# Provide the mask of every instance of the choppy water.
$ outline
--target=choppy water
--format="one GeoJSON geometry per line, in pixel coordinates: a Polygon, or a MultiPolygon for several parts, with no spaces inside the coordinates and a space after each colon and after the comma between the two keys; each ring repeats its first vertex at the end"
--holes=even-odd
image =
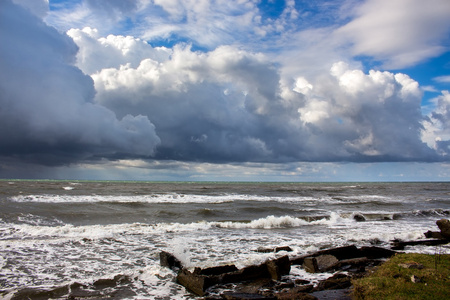
{"type": "MultiPolygon", "coordinates": [[[[122,273],[134,279],[129,283],[134,294],[129,298],[176,299],[191,299],[190,294],[173,282],[175,273],[159,266],[158,253],[163,250],[176,254],[185,265],[206,267],[233,262],[239,267],[262,262],[279,254],[254,252],[260,247],[290,246],[294,251],[288,255],[296,256],[322,248],[354,244],[358,246],[373,244],[389,247],[389,241],[395,238],[408,240],[421,239],[426,230],[438,230],[435,224],[437,219],[450,217],[450,183],[195,183],[20,181],[0,181],[0,290],[14,290],[26,287],[49,287],[76,282],[91,283],[101,278],[111,278],[122,273]],[[356,222],[355,215],[365,217],[365,222],[356,222]]],[[[414,251],[434,253],[436,249],[432,247],[414,247],[414,251]]],[[[300,277],[311,276],[294,267],[290,275],[300,277]]],[[[449,253],[449,249],[445,247],[439,250],[449,253]]]]}

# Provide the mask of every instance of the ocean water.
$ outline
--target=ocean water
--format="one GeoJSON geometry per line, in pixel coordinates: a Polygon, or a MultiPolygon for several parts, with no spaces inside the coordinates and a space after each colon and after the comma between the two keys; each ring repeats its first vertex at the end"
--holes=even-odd
{"type": "MultiPolygon", "coordinates": [[[[75,283],[90,284],[99,279],[108,279],[122,274],[132,279],[125,283],[130,291],[128,299],[195,299],[185,289],[174,282],[175,272],[159,266],[159,253],[163,250],[173,253],[188,267],[206,267],[232,263],[239,267],[260,263],[268,259],[287,254],[293,257],[324,248],[353,244],[359,246],[376,245],[388,248],[392,239],[413,240],[422,239],[425,231],[437,231],[436,220],[449,217],[450,205],[450,183],[217,183],[195,182],[127,182],[85,181],[15,181],[2,180],[0,184],[0,289],[5,297],[22,288],[47,288],[75,283]],[[259,248],[272,248],[279,246],[290,246],[294,252],[266,253],[255,252],[259,248]]],[[[325,274],[314,276],[306,273],[299,267],[292,267],[291,277],[317,280],[325,274]]],[[[437,248],[424,246],[405,249],[414,252],[435,253],[437,248]]],[[[439,253],[450,253],[449,246],[439,246],[439,253]]]]}

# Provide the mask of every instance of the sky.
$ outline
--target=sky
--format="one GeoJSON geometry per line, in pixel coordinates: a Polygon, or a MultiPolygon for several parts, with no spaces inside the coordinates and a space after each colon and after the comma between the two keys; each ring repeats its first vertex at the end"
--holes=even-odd
{"type": "Polygon", "coordinates": [[[450,181],[450,0],[440,0],[182,0],[0,0],[0,178],[91,180],[274,181],[450,181]]]}

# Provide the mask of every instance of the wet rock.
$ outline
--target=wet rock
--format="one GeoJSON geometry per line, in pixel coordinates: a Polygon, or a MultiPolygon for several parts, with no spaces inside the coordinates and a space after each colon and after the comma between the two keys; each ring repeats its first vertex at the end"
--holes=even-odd
{"type": "Polygon", "coordinates": [[[181,269],[183,268],[182,263],[173,255],[172,254],[165,251],[161,251],[160,254],[160,264],[161,266],[169,268],[176,272],[181,269]]]}
{"type": "Polygon", "coordinates": [[[196,268],[196,271],[193,272],[200,275],[220,275],[226,273],[238,271],[238,268],[234,265],[222,265],[224,266],[219,266],[206,268],[204,269],[196,268]]]}
{"type": "Polygon", "coordinates": [[[113,279],[100,279],[96,281],[93,284],[94,287],[100,289],[104,288],[113,287],[117,285],[116,281],[113,279]]]}
{"type": "Polygon", "coordinates": [[[74,283],[70,285],[70,295],[68,299],[75,299],[82,298],[82,299],[102,296],[102,293],[99,291],[93,290],[89,288],[89,286],[78,283],[74,283]]]}
{"type": "Polygon", "coordinates": [[[315,257],[306,258],[304,261],[303,266],[306,271],[312,273],[323,272],[327,271],[331,269],[338,264],[338,260],[335,256],[327,254],[323,255],[322,255],[315,257]]]}
{"type": "Polygon", "coordinates": [[[277,300],[294,300],[292,299],[299,300],[316,300],[317,298],[307,293],[301,291],[301,289],[294,288],[290,290],[278,293],[275,295],[277,300]]]}
{"type": "Polygon", "coordinates": [[[268,272],[273,280],[280,280],[283,275],[288,275],[290,272],[290,268],[291,266],[290,261],[288,256],[287,255],[277,259],[266,262],[268,272]]]}
{"type": "Polygon", "coordinates": [[[425,240],[405,241],[393,241],[392,244],[391,249],[396,250],[402,250],[407,246],[412,246],[421,245],[432,246],[446,244],[450,242],[450,239],[429,239],[425,240]]]}
{"type": "Polygon", "coordinates": [[[441,233],[442,232],[438,232],[428,231],[424,233],[424,235],[427,239],[428,238],[443,239],[444,238],[441,233]]]}
{"type": "Polygon", "coordinates": [[[450,221],[447,219],[441,219],[437,221],[436,224],[440,230],[443,237],[447,239],[450,239],[450,221]]]}
{"type": "Polygon", "coordinates": [[[315,256],[323,255],[327,254],[335,256],[338,260],[346,259],[364,256],[365,255],[362,255],[359,249],[354,245],[350,245],[348,246],[338,247],[324,250],[318,251],[315,256]]]}
{"type": "Polygon", "coordinates": [[[10,298],[11,300],[34,299],[38,300],[43,299],[59,298],[69,293],[69,287],[67,286],[61,286],[63,287],[58,287],[50,289],[45,289],[25,288],[18,291],[10,298]]]}
{"type": "Polygon", "coordinates": [[[291,259],[291,264],[294,265],[302,265],[305,259],[305,258],[312,257],[316,257],[322,255],[331,255],[335,256],[338,260],[347,259],[364,256],[360,251],[355,245],[348,245],[350,246],[346,246],[333,248],[322,250],[312,253],[297,257],[291,259]]]}
{"type": "Polygon", "coordinates": [[[206,289],[220,282],[219,278],[216,276],[208,276],[195,274],[184,268],[178,273],[176,280],[179,284],[183,285],[186,289],[199,296],[204,296],[206,289]]]}
{"type": "Polygon", "coordinates": [[[277,286],[276,286],[274,281],[268,278],[263,278],[265,279],[258,279],[253,281],[240,283],[236,286],[235,291],[241,293],[254,294],[258,293],[262,290],[273,289],[277,289],[277,286]]]}
{"type": "Polygon", "coordinates": [[[282,247],[268,248],[259,248],[255,250],[256,252],[263,253],[270,253],[275,252],[275,253],[283,251],[291,252],[294,250],[288,246],[280,246],[282,247]]]}
{"type": "Polygon", "coordinates": [[[294,291],[296,293],[308,293],[313,291],[314,289],[314,285],[310,284],[309,285],[305,285],[297,286],[294,287],[289,289],[289,291],[294,291]]]}
{"type": "Polygon", "coordinates": [[[314,257],[308,257],[303,260],[303,264],[302,266],[306,271],[311,273],[315,273],[319,272],[319,270],[316,258],[314,257]]]}
{"type": "Polygon", "coordinates": [[[221,275],[221,283],[227,283],[247,281],[263,278],[271,278],[268,268],[266,263],[259,265],[254,265],[246,267],[235,272],[227,273],[221,275]]]}
{"type": "Polygon", "coordinates": [[[354,220],[358,222],[362,222],[366,221],[366,219],[363,214],[357,213],[359,214],[354,214],[353,217],[354,220]]]}
{"type": "Polygon", "coordinates": [[[360,257],[366,257],[370,259],[388,258],[396,254],[398,252],[389,249],[373,246],[369,246],[371,247],[361,247],[360,250],[360,257]]]}
{"type": "Polygon", "coordinates": [[[222,294],[222,298],[228,300],[275,300],[278,298],[271,296],[266,296],[259,294],[247,293],[227,292],[222,294]]]}
{"type": "Polygon", "coordinates": [[[311,294],[311,295],[316,297],[321,300],[338,300],[336,299],[343,300],[349,300],[353,299],[350,296],[351,291],[348,289],[338,289],[336,290],[327,290],[315,292],[311,294]]]}
{"type": "Polygon", "coordinates": [[[333,267],[333,269],[341,269],[343,268],[348,269],[356,267],[363,266],[367,265],[369,263],[369,259],[366,257],[359,257],[361,258],[357,258],[342,260],[338,261],[333,267]]]}
{"type": "Polygon", "coordinates": [[[325,290],[329,290],[344,289],[349,288],[351,285],[351,278],[347,275],[340,273],[338,273],[325,280],[320,282],[316,288],[317,291],[325,290]]]}
{"type": "Polygon", "coordinates": [[[291,248],[288,246],[283,246],[281,247],[277,247],[275,248],[275,252],[285,251],[287,252],[291,252],[293,251],[292,248],[291,248]]]}
{"type": "Polygon", "coordinates": [[[310,284],[310,281],[302,279],[295,279],[294,282],[295,284],[300,285],[306,285],[310,284]]]}

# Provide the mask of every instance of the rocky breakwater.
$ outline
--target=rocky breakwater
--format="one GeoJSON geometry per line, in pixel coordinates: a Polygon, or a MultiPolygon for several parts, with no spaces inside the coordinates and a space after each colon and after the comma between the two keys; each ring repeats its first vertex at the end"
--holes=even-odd
{"type": "MultiPolygon", "coordinates": [[[[350,299],[349,293],[352,279],[364,277],[370,271],[407,246],[445,244],[450,242],[450,220],[442,219],[436,222],[440,232],[429,231],[424,234],[427,240],[403,241],[392,241],[392,248],[388,249],[374,246],[358,247],[351,245],[323,250],[301,256],[293,257],[285,255],[267,261],[258,265],[253,265],[240,269],[232,264],[202,269],[197,267],[192,270],[186,269],[174,255],[164,251],[160,253],[160,264],[172,269],[177,273],[176,280],[190,292],[205,299],[230,299],[234,300],[255,299],[350,299]],[[302,279],[288,276],[293,265],[299,266],[309,273],[325,273],[334,274],[325,280],[313,283],[302,279]]],[[[256,251],[262,253],[275,252],[291,252],[291,248],[285,246],[272,249],[257,249],[256,251]]]]}
{"type": "MultiPolygon", "coordinates": [[[[290,258],[287,254],[258,265],[253,265],[240,269],[233,264],[202,269],[197,267],[192,270],[185,269],[175,256],[167,252],[160,252],[160,264],[177,272],[176,281],[194,294],[209,299],[317,299],[314,295],[322,291],[339,290],[341,294],[348,292],[352,278],[362,276],[367,269],[380,264],[384,259],[394,255],[396,251],[377,247],[364,247],[358,248],[353,245],[328,249],[302,256],[290,258]],[[333,276],[316,284],[300,279],[293,279],[289,276],[292,265],[301,265],[306,271],[314,273],[325,272],[334,272],[333,276]]],[[[283,251],[287,251],[287,247],[282,247],[283,251]]]]}

